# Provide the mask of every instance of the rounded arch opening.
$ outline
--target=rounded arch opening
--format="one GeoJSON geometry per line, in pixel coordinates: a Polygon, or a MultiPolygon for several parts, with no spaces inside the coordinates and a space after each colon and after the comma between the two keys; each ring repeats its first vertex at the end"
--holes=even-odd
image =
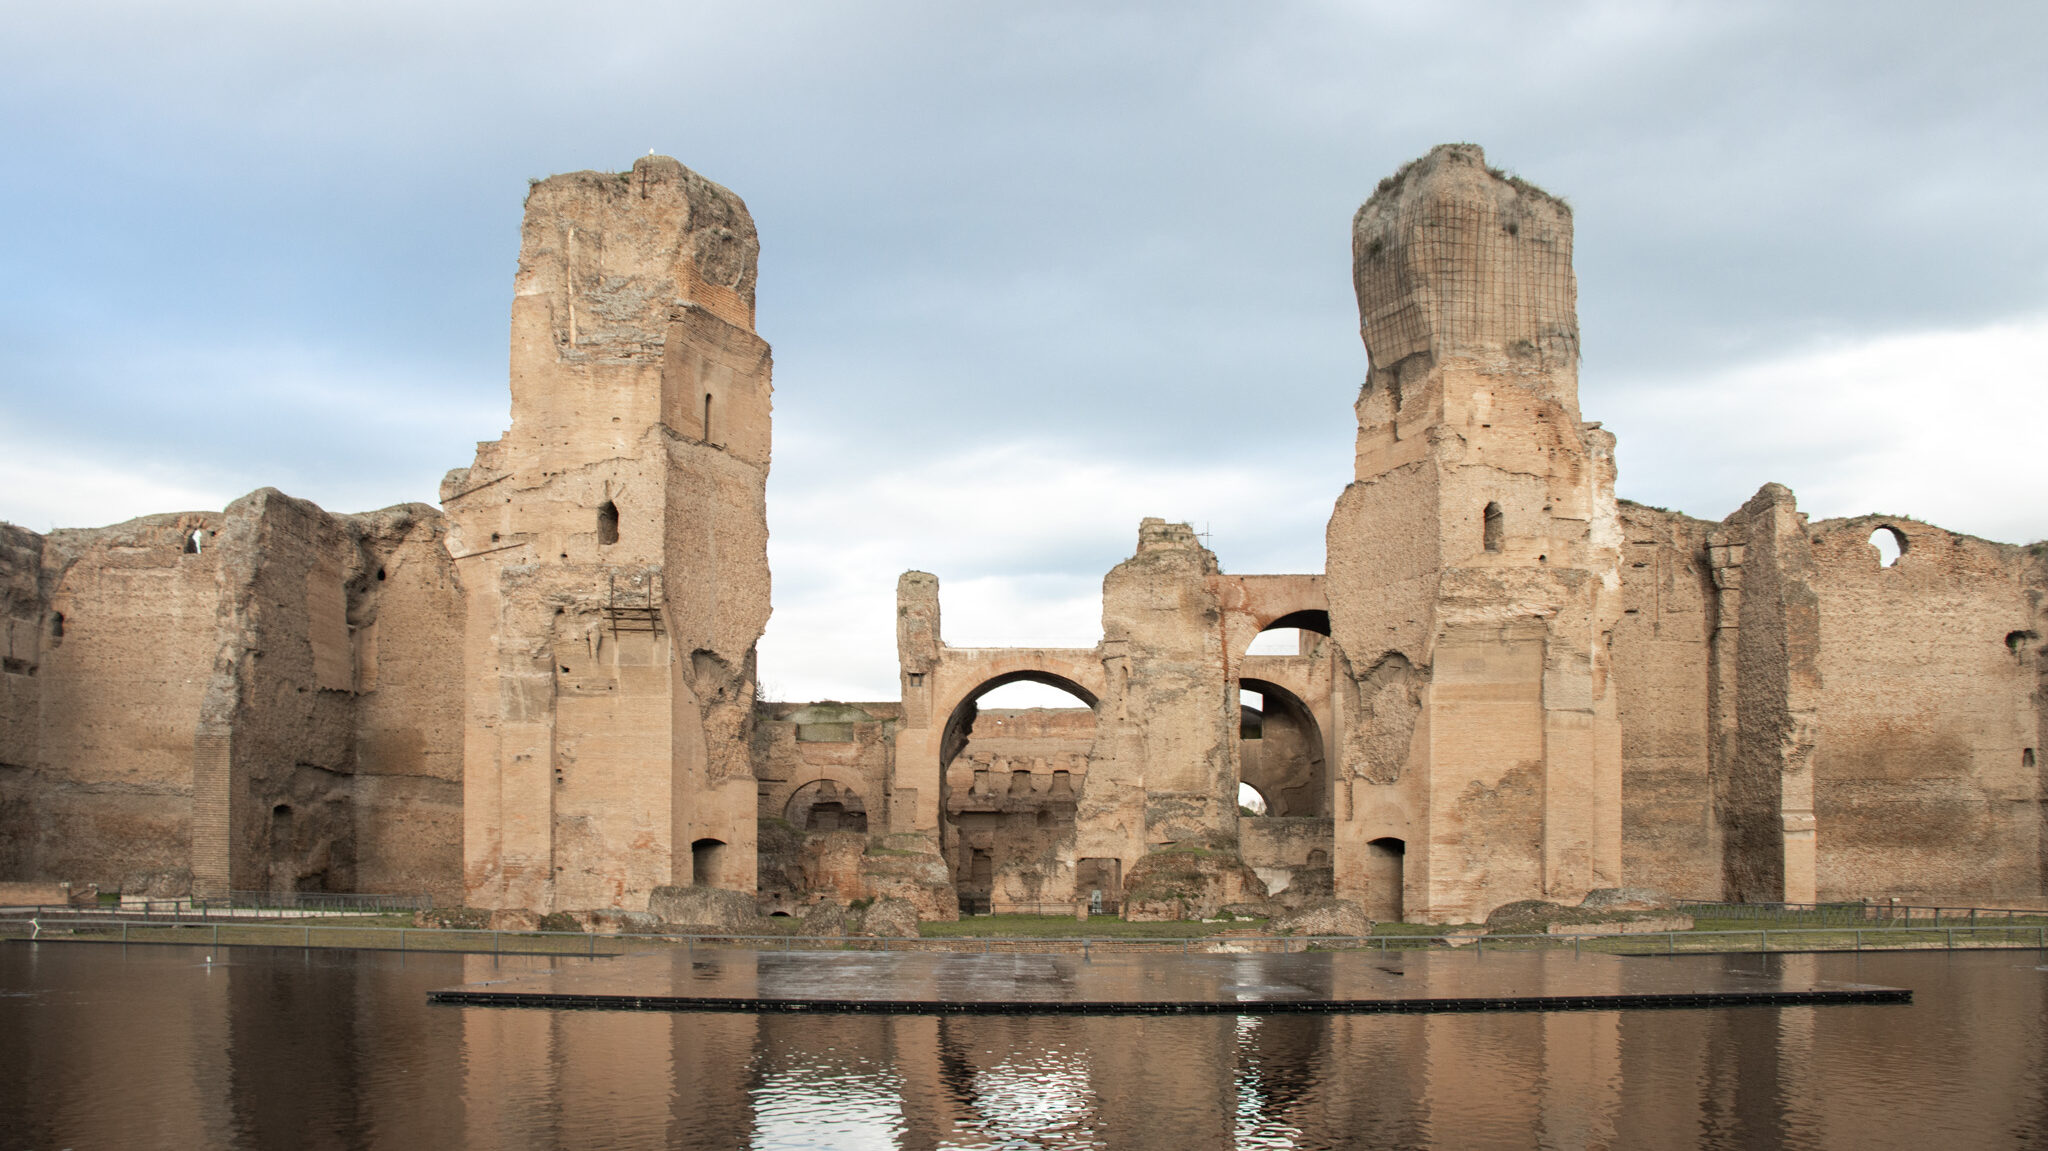
{"type": "Polygon", "coordinates": [[[1909,541],[1905,534],[1892,525],[1882,525],[1874,530],[1869,538],[1869,543],[1877,551],[1880,568],[1889,568],[1895,565],[1910,549],[1909,541]]]}
{"type": "Polygon", "coordinates": [[[607,546],[617,544],[620,538],[619,526],[620,522],[619,510],[614,500],[606,499],[597,510],[597,535],[599,544],[607,546]]]}
{"type": "Polygon", "coordinates": [[[1240,782],[1238,786],[1238,801],[1240,817],[1262,817],[1268,813],[1269,806],[1263,794],[1255,787],[1248,783],[1240,782]]]}
{"type": "Polygon", "coordinates": [[[828,778],[821,778],[802,785],[793,792],[784,806],[783,817],[793,828],[802,833],[843,831],[866,833],[869,827],[866,805],[858,790],[844,783],[828,778]]]}
{"type": "Polygon", "coordinates": [[[691,842],[692,880],[693,886],[718,886],[722,874],[727,845],[724,841],[714,838],[702,838],[691,842]]]}
{"type": "Polygon", "coordinates": [[[1328,817],[1331,813],[1330,782],[1320,725],[1304,700],[1283,686],[1255,678],[1240,679],[1240,788],[1249,786],[1266,802],[1260,815],[1287,817],[1328,817]]]}
{"type": "Polygon", "coordinates": [[[1034,669],[1023,669],[991,677],[966,694],[950,713],[942,738],[940,767],[943,773],[964,748],[974,727],[980,708],[980,701],[999,689],[1012,684],[1028,683],[1056,689],[1093,711],[1099,707],[1099,701],[1095,695],[1079,683],[1053,672],[1034,669]]]}
{"type": "Polygon", "coordinates": [[[1247,647],[1245,655],[1295,656],[1308,653],[1316,641],[1313,637],[1329,637],[1331,633],[1329,612],[1319,609],[1307,609],[1284,614],[1266,624],[1247,647]]]}
{"type": "Polygon", "coordinates": [[[1048,895],[1037,872],[1041,862],[1073,839],[1076,810],[1095,737],[1098,698],[1087,687],[1055,672],[1027,667],[989,677],[964,695],[949,713],[942,739],[939,781],[940,845],[964,913],[1012,910],[1047,898],[1064,899],[1065,891],[1048,895]]]}
{"type": "Polygon", "coordinates": [[[183,543],[183,554],[197,555],[202,553],[205,545],[204,537],[205,533],[203,529],[195,528],[188,532],[183,543]]]}

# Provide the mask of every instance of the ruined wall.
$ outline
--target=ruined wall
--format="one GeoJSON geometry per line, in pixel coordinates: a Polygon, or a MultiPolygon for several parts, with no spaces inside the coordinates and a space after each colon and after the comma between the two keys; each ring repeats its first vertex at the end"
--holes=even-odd
{"type": "Polygon", "coordinates": [[[478,906],[535,908],[644,907],[651,888],[674,881],[753,889],[757,798],[749,752],[755,644],[768,617],[765,493],[769,448],[769,349],[751,330],[757,237],[740,198],[665,157],[645,157],[628,173],[574,173],[538,182],[528,196],[512,319],[512,427],[443,483],[442,501],[457,525],[449,537],[465,589],[464,851],[467,899],[478,906]]]}
{"type": "Polygon", "coordinates": [[[1235,775],[1231,758],[1239,722],[1238,708],[1228,689],[1219,597],[1210,580],[1219,573],[1214,555],[1197,540],[1190,526],[1148,518],[1141,523],[1136,553],[1104,576],[1102,660],[1110,670],[1108,698],[1089,783],[1143,791],[1142,844],[1152,846],[1211,837],[1234,841],[1236,820],[1235,775]]]}
{"type": "Polygon", "coordinates": [[[53,878],[118,890],[130,875],[180,872],[188,866],[193,833],[192,757],[199,706],[214,661],[219,550],[214,544],[223,517],[189,513],[146,517],[109,528],[52,532],[43,545],[40,581],[45,600],[34,760],[22,789],[25,878],[53,878]]]}
{"type": "Polygon", "coordinates": [[[1812,765],[1819,730],[1818,603],[1811,587],[1812,555],[1804,521],[1788,488],[1769,483],[1709,537],[1710,558],[1721,593],[1715,655],[1716,808],[1722,832],[1724,889],[1728,897],[1745,900],[1809,902],[1814,898],[1815,832],[1812,765]]]}
{"type": "Polygon", "coordinates": [[[348,618],[355,668],[355,810],[357,886],[361,891],[427,893],[439,904],[462,904],[462,595],[445,541],[447,522],[436,508],[416,504],[348,518],[363,558],[349,585],[348,618]]]}
{"type": "Polygon", "coordinates": [[[38,533],[0,523],[0,880],[25,880],[35,875],[38,779],[35,769],[40,757],[43,643],[50,618],[40,586],[44,540],[38,533]]]}
{"type": "Polygon", "coordinates": [[[1315,817],[1263,816],[1239,818],[1240,848],[1243,860],[1265,883],[1270,894],[1277,896],[1287,893],[1311,897],[1331,894],[1333,882],[1330,855],[1333,839],[1332,819],[1315,817]]]}
{"type": "Polygon", "coordinates": [[[897,727],[903,712],[897,703],[828,703],[757,703],[752,734],[752,756],[758,791],[757,891],[783,910],[798,906],[810,892],[830,892],[843,903],[862,898],[860,866],[870,835],[887,832],[897,727]]]}
{"type": "MultiPolygon", "coordinates": [[[[752,251],[748,248],[747,327],[737,326],[707,306],[681,308],[673,315],[663,379],[664,410],[675,433],[667,437],[665,553],[667,607],[675,632],[674,755],[676,786],[672,820],[677,848],[694,844],[694,881],[750,891],[755,881],[756,794],[748,751],[756,681],[755,647],[770,617],[766,483],[769,468],[770,362],[768,346],[750,331],[752,251]]],[[[751,221],[746,222],[746,241],[753,246],[751,221]]]]}
{"type": "Polygon", "coordinates": [[[1707,536],[1717,525],[1672,512],[1624,502],[1619,507],[1626,543],[1621,571],[1623,611],[1612,632],[1611,646],[1622,740],[1623,871],[1629,885],[1651,887],[1682,897],[1712,899],[1721,897],[1720,831],[1713,800],[1709,690],[1716,601],[1707,559],[1707,536]]]}
{"type": "Polygon", "coordinates": [[[1818,614],[1817,745],[1812,764],[1812,802],[1818,837],[1816,887],[1821,900],[1894,897],[1917,902],[1979,902],[1997,906],[2041,896],[2041,801],[2036,696],[2039,686],[2039,583],[2032,578],[2033,559],[2022,549],[1955,534],[1913,520],[1869,516],[1810,525],[1811,586],[1818,614]],[[1894,531],[1905,544],[1896,562],[1886,568],[1869,540],[1880,528],[1894,531]]]}
{"type": "Polygon", "coordinates": [[[195,892],[219,897],[230,890],[355,890],[353,653],[347,630],[347,593],[354,544],[341,521],[308,503],[265,488],[228,506],[220,534],[219,646],[201,707],[192,774],[194,793],[193,873],[195,892]]]}
{"type": "Polygon", "coordinates": [[[381,711],[358,708],[366,656],[375,679],[378,572],[397,562],[399,537],[425,513],[413,552],[451,594],[434,511],[424,506],[343,518],[265,488],[222,512],[154,516],[103,529],[60,531],[31,549],[32,534],[9,529],[10,642],[27,652],[6,684],[8,768],[0,769],[0,823],[9,873],[98,884],[102,890],[216,896],[235,890],[401,891],[455,898],[459,834],[446,786],[426,819],[428,797],[358,792],[358,763],[395,780],[453,768],[459,757],[459,731],[447,724],[419,726],[404,719],[446,710],[461,691],[446,654],[460,614],[444,603],[404,612],[396,634],[398,686],[381,711]],[[370,853],[391,866],[364,874],[358,827],[390,846],[370,853]],[[29,573],[18,560],[32,553],[37,569],[29,573]]]}
{"type": "Polygon", "coordinates": [[[1333,636],[1348,658],[1357,701],[1337,771],[1345,799],[1336,824],[1338,894],[1376,903],[1374,842],[1401,841],[1407,913],[1426,918],[1477,918],[1497,904],[1525,898],[1569,899],[1621,879],[1620,738],[1604,640],[1618,614],[1620,526],[1613,498],[1613,436],[1579,419],[1571,212],[1559,199],[1488,169],[1477,147],[1446,144],[1384,181],[1354,219],[1354,276],[1372,372],[1358,399],[1357,480],[1341,495],[1329,524],[1327,582],[1333,636]]]}

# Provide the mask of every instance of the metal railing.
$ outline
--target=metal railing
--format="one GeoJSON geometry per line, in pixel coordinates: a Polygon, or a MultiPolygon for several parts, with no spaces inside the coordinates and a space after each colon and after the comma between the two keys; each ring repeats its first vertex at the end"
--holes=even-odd
{"type": "Polygon", "coordinates": [[[127,919],[174,922],[248,918],[292,919],[318,917],[407,913],[431,907],[431,896],[338,895],[318,892],[325,898],[296,900],[202,899],[124,899],[117,903],[19,905],[0,908],[0,916],[37,916],[49,920],[86,918],[127,919]]]}
{"type": "Polygon", "coordinates": [[[423,894],[237,891],[232,891],[226,900],[204,900],[194,901],[210,907],[328,911],[385,912],[428,910],[434,907],[432,896],[423,894]]]}
{"type": "Polygon", "coordinates": [[[2009,924],[2021,920],[2048,920],[2048,910],[1932,905],[1915,905],[1886,901],[1848,901],[1828,903],[1755,903],[1675,899],[1675,909],[1705,920],[1768,921],[1793,926],[1840,926],[1889,925],[1908,926],[1919,923],[1935,926],[1950,925],[2009,924]]]}
{"type": "Polygon", "coordinates": [[[1394,951],[1468,949],[1476,953],[1564,949],[1619,955],[1702,954],[1997,948],[2048,951],[2048,925],[1969,924],[1848,928],[1815,926],[1625,934],[1589,932],[1515,935],[1217,936],[1174,938],[1116,936],[895,938],[661,932],[603,935],[594,933],[282,923],[272,920],[155,921],[0,916],[0,940],[232,946],[313,947],[414,952],[603,957],[675,947],[782,951],[860,950],[893,952],[1072,953],[1296,953],[1314,950],[1394,951]]]}

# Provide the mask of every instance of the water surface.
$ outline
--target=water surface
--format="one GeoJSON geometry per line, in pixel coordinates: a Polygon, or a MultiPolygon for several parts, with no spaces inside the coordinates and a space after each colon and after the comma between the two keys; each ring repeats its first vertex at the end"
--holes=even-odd
{"type": "MultiPolygon", "coordinates": [[[[0,943],[0,1147],[762,1147],[1791,1147],[2026,1146],[2048,1142],[2044,957],[2031,951],[1756,956],[1783,977],[1913,987],[1913,1005],[1425,1016],[901,1017],[570,1012],[428,1006],[427,990],[591,961],[273,949],[187,947],[0,943]]],[[[1723,957],[1680,956],[1629,962],[1725,965],[1723,957]]]]}

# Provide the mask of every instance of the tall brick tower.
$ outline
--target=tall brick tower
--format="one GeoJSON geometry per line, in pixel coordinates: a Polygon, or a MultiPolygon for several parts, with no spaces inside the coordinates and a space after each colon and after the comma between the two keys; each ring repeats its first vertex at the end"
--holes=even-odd
{"type": "Polygon", "coordinates": [[[770,452],[770,353],[752,329],[758,236],[741,199],[669,158],[647,156],[626,173],[570,173],[535,183],[527,200],[511,325],[512,426],[500,440],[479,445],[475,464],[444,479],[441,501],[457,526],[450,543],[467,594],[463,857],[469,903],[481,907],[644,909],[653,886],[696,883],[753,891],[756,789],[747,755],[757,643],[769,614],[765,488],[770,452]]]}
{"type": "Polygon", "coordinates": [[[1444,144],[1382,183],[1354,218],[1354,279],[1371,370],[1359,397],[1355,480],[1339,498],[1328,528],[1328,588],[1334,637],[1348,657],[1353,695],[1334,800],[1338,894],[1441,922],[1475,917],[1517,898],[1577,899],[1590,888],[1620,884],[1620,743],[1606,639],[1620,610],[1612,435],[1580,420],[1571,210],[1558,198],[1488,168],[1479,147],[1444,144]]]}

